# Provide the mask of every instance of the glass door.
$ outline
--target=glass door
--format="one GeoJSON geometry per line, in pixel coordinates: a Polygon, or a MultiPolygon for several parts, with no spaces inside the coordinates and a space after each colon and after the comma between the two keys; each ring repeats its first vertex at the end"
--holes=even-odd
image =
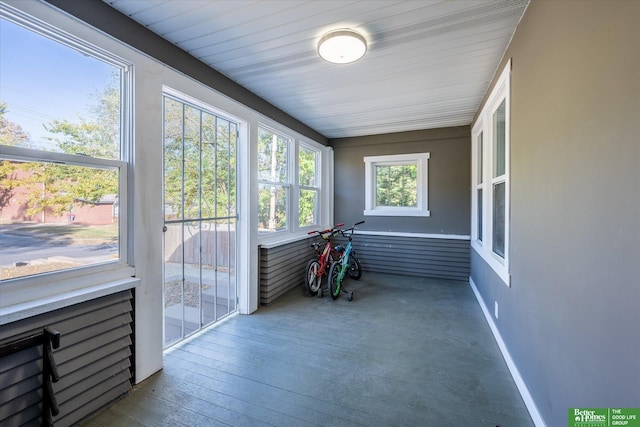
{"type": "Polygon", "coordinates": [[[164,346],[168,347],[195,332],[236,311],[236,218],[236,152],[238,133],[238,124],[178,98],[164,94],[164,239],[164,346]]]}

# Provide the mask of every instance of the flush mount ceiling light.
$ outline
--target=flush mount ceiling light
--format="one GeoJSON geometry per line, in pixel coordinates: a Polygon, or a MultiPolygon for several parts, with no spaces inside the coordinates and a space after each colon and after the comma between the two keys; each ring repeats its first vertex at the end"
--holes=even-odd
{"type": "Polygon", "coordinates": [[[325,60],[329,62],[341,64],[354,62],[364,56],[367,50],[367,44],[365,38],[355,31],[347,29],[340,29],[325,34],[320,40],[318,44],[318,54],[325,60]]]}

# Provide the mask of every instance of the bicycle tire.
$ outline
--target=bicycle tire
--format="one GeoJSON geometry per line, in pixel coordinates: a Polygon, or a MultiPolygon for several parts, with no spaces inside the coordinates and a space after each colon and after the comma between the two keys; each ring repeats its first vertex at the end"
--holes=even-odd
{"type": "Polygon", "coordinates": [[[320,264],[318,260],[312,258],[307,264],[305,271],[305,279],[304,284],[306,293],[310,296],[316,295],[318,292],[318,290],[321,286],[322,276],[318,274],[320,269],[320,264]]]}
{"type": "Polygon", "coordinates": [[[362,274],[362,270],[360,262],[355,256],[352,252],[351,254],[350,252],[348,261],[349,267],[349,268],[347,272],[350,278],[357,280],[361,278],[362,274]]]}
{"type": "Polygon", "coordinates": [[[332,299],[334,300],[338,298],[340,294],[341,290],[341,281],[339,280],[341,264],[340,262],[333,262],[331,265],[328,276],[328,283],[329,293],[332,299]]]}

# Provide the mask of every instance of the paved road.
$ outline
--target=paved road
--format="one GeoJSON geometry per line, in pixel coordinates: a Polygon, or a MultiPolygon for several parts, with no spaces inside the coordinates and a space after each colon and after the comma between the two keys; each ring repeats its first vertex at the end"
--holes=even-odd
{"type": "Polygon", "coordinates": [[[73,258],[80,258],[89,260],[95,257],[99,257],[103,260],[108,258],[109,256],[118,255],[118,249],[117,244],[85,245],[72,244],[68,241],[62,240],[46,240],[26,235],[24,233],[0,232],[0,265],[12,265],[18,262],[28,262],[37,259],[44,259],[61,256],[73,258]]]}

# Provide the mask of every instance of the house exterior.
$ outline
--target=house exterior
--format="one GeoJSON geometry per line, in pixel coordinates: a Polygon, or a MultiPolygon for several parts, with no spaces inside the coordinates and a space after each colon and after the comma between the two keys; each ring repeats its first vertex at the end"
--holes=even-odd
{"type": "MultiPolygon", "coordinates": [[[[469,126],[385,135],[329,140],[279,112],[238,89],[234,101],[215,93],[216,85],[231,83],[204,73],[197,62],[99,2],[51,1],[70,16],[41,2],[6,2],[36,17],[76,33],[135,62],[139,68],[136,98],[137,116],[135,177],[132,221],[134,270],[127,270],[133,278],[93,284],[91,289],[51,290],[46,302],[21,300],[0,290],[0,343],[55,323],[65,325],[60,353],[67,388],[88,387],[78,378],[85,374],[101,386],[64,399],[59,424],[73,424],[162,368],[161,268],[161,156],[156,147],[162,125],[155,97],[164,83],[201,96],[253,124],[258,119],[244,105],[263,109],[257,112],[279,118],[281,123],[332,149],[336,167],[332,180],[349,183],[334,188],[332,217],[349,224],[362,220],[364,209],[364,157],[429,152],[429,217],[409,219],[370,217],[359,249],[365,268],[388,272],[469,280],[536,425],[566,426],[568,408],[640,408],[640,332],[640,281],[640,84],[637,77],[640,66],[640,3],[629,1],[532,1],[519,24],[474,121],[469,126]],[[506,185],[504,253],[497,261],[479,229],[495,231],[495,222],[481,229],[473,193],[480,184],[474,176],[479,158],[474,148],[493,101],[492,95],[506,80],[509,96],[506,169],[502,182],[506,185]],[[401,251],[410,242],[412,260],[382,265],[381,246],[401,251]],[[101,342],[84,367],[76,367],[73,361],[92,340],[101,342]],[[118,37],[135,50],[75,20],[73,16],[118,37]],[[103,378],[93,364],[117,366],[103,378]],[[180,72],[140,53],[151,53],[180,72]],[[199,81],[185,81],[183,74],[200,77],[199,81]],[[79,333],[88,318],[92,326],[79,333]],[[76,340],[65,343],[64,335],[76,340]]],[[[269,271],[269,254],[299,243],[260,247],[249,232],[246,242],[240,241],[238,250],[255,254],[241,262],[250,287],[239,294],[240,313],[249,314],[259,308],[259,292],[277,284],[259,283],[258,261],[262,271],[269,271]]],[[[240,222],[237,233],[249,226],[240,222]]]]}

